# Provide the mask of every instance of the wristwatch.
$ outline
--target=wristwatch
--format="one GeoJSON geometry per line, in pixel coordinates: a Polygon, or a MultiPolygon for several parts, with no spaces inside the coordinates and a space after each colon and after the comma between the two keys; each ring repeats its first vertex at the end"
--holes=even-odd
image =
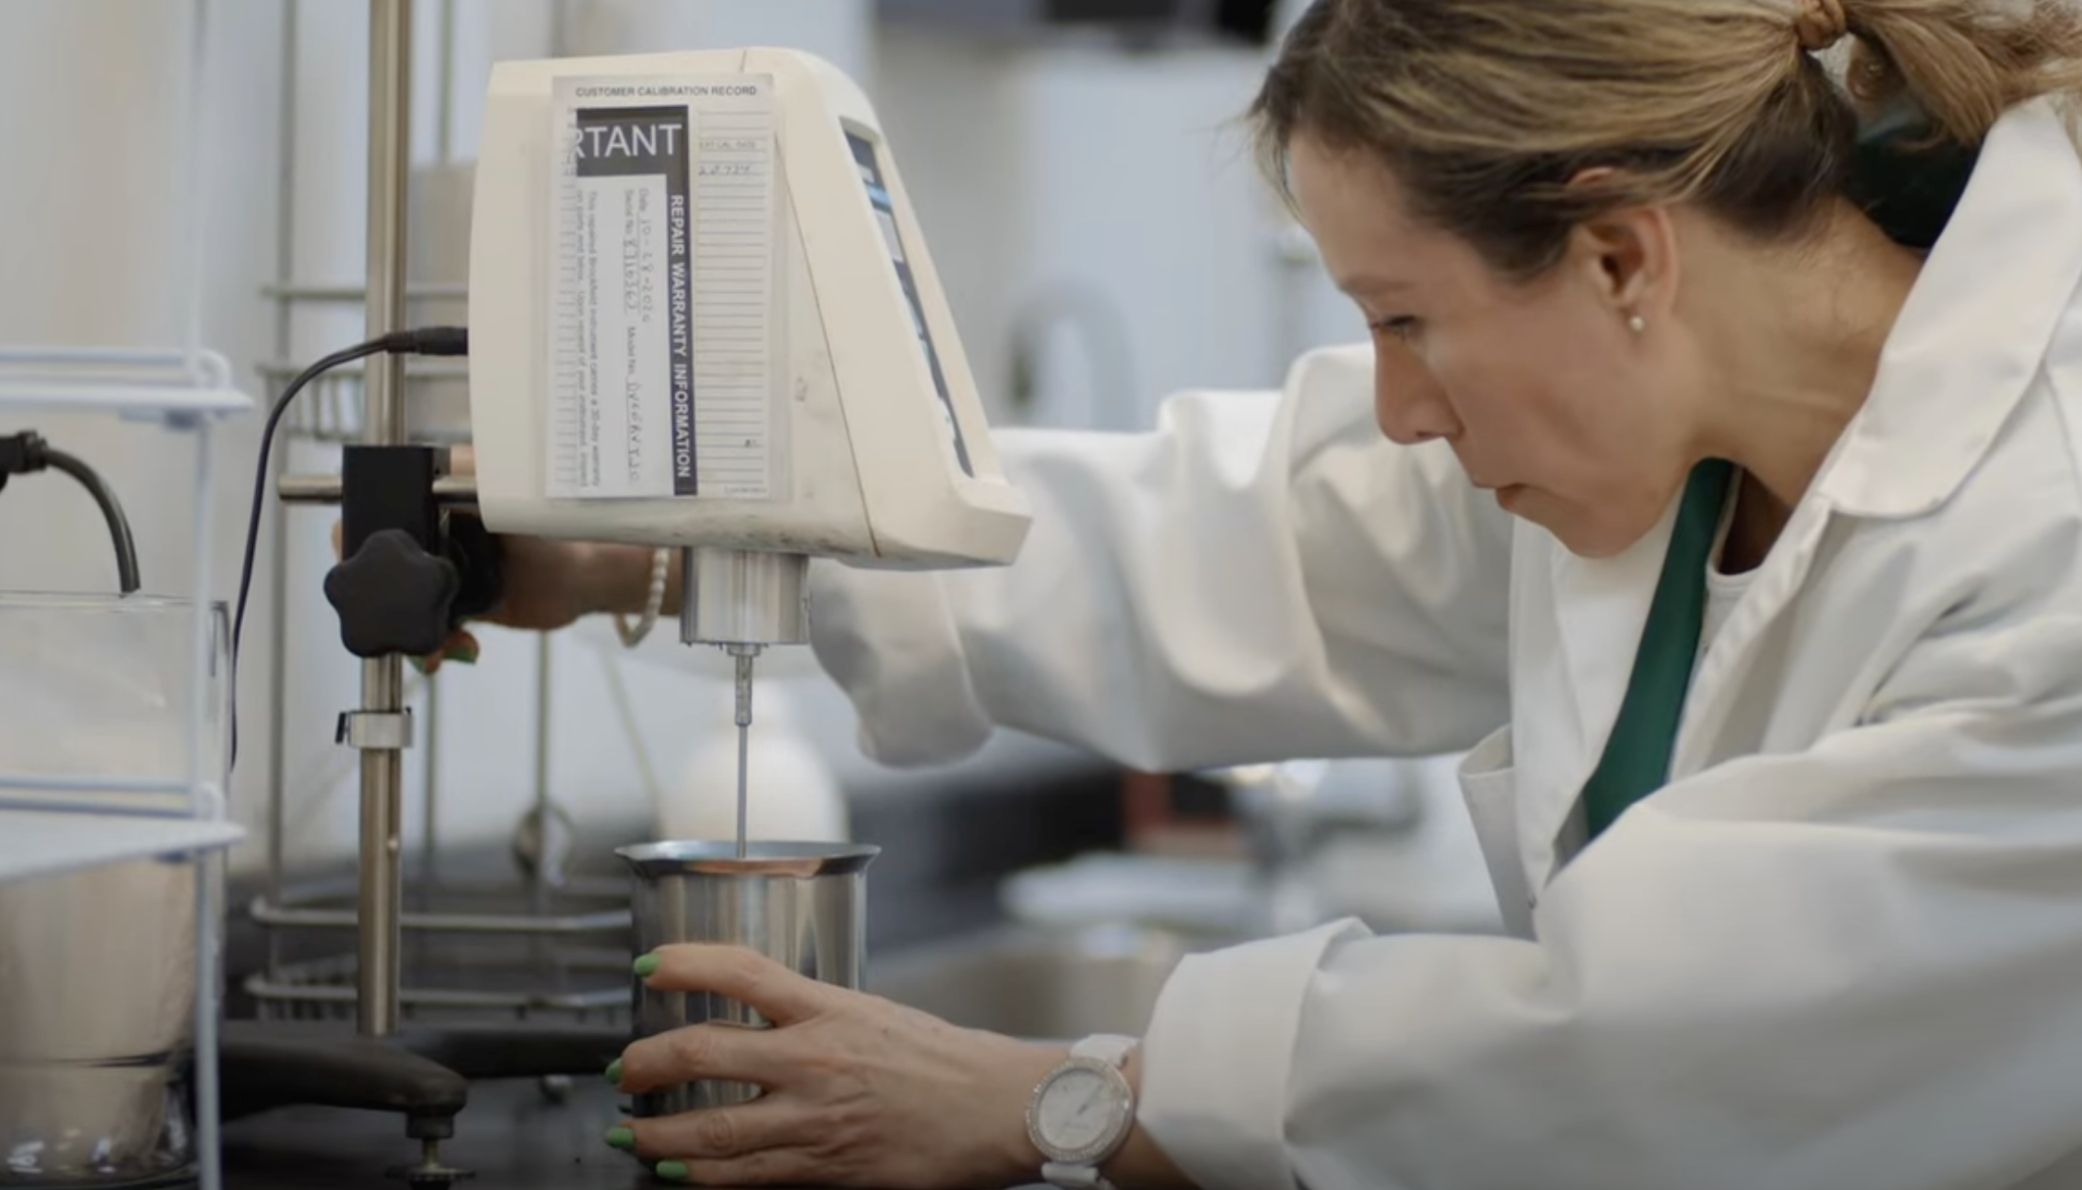
{"type": "Polygon", "coordinates": [[[1052,1186],[1075,1190],[1114,1190],[1098,1170],[1122,1148],[1132,1131],[1135,1114],[1134,1092],[1122,1070],[1138,1042],[1133,1037],[1096,1035],[1076,1044],[1067,1060],[1050,1073],[1034,1091],[1027,1110],[1028,1135],[1046,1159],[1041,1176],[1052,1186]]]}

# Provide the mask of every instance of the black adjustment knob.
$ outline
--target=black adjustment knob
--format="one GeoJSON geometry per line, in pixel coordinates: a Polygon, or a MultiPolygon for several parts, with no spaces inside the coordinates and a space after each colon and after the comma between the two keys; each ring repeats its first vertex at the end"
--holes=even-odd
{"type": "Polygon", "coordinates": [[[372,534],[352,556],[331,569],[324,582],[325,595],[339,615],[342,644],[354,655],[370,659],[396,653],[422,657],[439,652],[450,634],[452,609],[462,582],[454,564],[423,549],[409,533],[400,529],[385,529],[372,534]]]}

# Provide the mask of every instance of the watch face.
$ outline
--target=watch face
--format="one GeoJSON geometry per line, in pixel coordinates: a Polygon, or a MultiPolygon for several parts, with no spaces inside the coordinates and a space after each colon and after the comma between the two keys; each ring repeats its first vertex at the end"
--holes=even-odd
{"type": "Polygon", "coordinates": [[[1128,1101],[1119,1076],[1109,1069],[1075,1066],[1062,1069],[1043,1089],[1035,1106],[1037,1131],[1059,1158],[1085,1160],[1107,1149],[1121,1130],[1128,1101]]]}

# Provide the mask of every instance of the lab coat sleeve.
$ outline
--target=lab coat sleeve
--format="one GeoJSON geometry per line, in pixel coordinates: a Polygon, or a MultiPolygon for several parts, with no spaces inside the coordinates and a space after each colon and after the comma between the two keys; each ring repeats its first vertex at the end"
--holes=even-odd
{"type": "Polygon", "coordinates": [[[1535,914],[1537,940],[1412,935],[1374,938],[1350,924],[1188,960],[1166,986],[1147,1038],[1142,1124],[1205,1190],[1306,1186],[1311,1190],[1756,1190],[1919,1190],[2079,1183],[2031,1180],[2082,1143],[2082,617],[2055,606],[1988,621],[1970,610],[1911,646],[1858,720],[1802,752],[1741,758],[1678,781],[1634,808],[1549,884],[1535,914]]]}
{"type": "Polygon", "coordinates": [[[1505,720],[1509,524],[1492,499],[1472,488],[1444,443],[1409,449],[1385,441],[1372,421],[1370,350],[1317,352],[1296,365],[1283,393],[1192,393],[1167,401],[1154,433],[1136,434],[1009,431],[996,437],[1008,473],[1033,504],[1034,526],[1015,565],[985,570],[910,575],[818,566],[811,581],[812,638],[820,661],[848,692],[860,714],[862,743],[870,755],[896,765],[952,759],[977,747],[997,724],[1092,748],[1128,765],[1162,772],[1288,757],[1439,753],[1463,748],[1505,720]]]}

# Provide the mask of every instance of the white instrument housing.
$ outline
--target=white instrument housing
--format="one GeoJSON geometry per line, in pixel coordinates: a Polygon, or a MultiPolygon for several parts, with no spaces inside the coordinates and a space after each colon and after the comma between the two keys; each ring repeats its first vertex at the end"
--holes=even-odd
{"type": "Polygon", "coordinates": [[[499,63],[492,73],[475,187],[470,269],[471,411],[480,512],[492,530],[554,537],[824,556],[866,566],[933,568],[1009,563],[1018,552],[1029,524],[1025,501],[1002,475],[950,310],[887,143],[865,94],[837,68],[811,55],[776,48],[499,63]],[[765,76],[771,80],[774,178],[771,290],[767,310],[774,465],[764,499],[712,494],[579,498],[551,493],[550,431],[555,244],[553,186],[560,163],[554,123],[558,78],[643,79],[720,75],[765,76]]]}

